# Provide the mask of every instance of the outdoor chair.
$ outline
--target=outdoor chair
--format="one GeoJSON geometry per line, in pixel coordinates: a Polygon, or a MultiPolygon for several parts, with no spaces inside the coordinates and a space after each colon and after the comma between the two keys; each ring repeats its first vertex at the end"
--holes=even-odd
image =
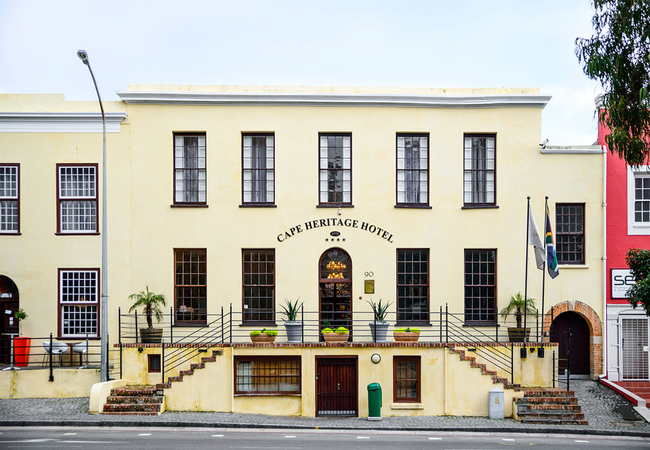
{"type": "Polygon", "coordinates": [[[88,341],[84,341],[84,342],[76,344],[73,348],[73,352],[76,354],[78,353],[80,357],[80,368],[84,368],[87,366],[88,358],[88,341]],[[83,356],[86,355],[86,365],[83,364],[83,356]]]}
{"type": "Polygon", "coordinates": [[[62,342],[52,341],[52,345],[50,348],[50,341],[42,341],[45,351],[42,365],[45,365],[45,361],[47,356],[51,357],[59,355],[59,366],[63,365],[62,364],[62,355],[67,352],[69,348],[68,345],[62,342]]]}

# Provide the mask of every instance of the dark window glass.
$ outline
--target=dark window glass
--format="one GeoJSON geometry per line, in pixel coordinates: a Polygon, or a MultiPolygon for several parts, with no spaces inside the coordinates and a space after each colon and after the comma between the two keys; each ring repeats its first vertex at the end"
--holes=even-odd
{"type": "Polygon", "coordinates": [[[420,376],[420,356],[394,356],[394,402],[420,402],[420,387],[421,383],[420,376]]]}
{"type": "Polygon", "coordinates": [[[479,324],[483,323],[488,324],[496,323],[496,250],[484,250],[465,250],[465,284],[465,290],[464,294],[465,302],[465,322],[479,324]]]}
{"type": "Polygon", "coordinates": [[[275,251],[272,249],[255,249],[251,250],[243,250],[243,321],[253,321],[274,322],[275,310],[274,311],[275,297],[275,251]]]}
{"type": "Polygon", "coordinates": [[[397,136],[397,203],[407,205],[411,204],[416,205],[428,205],[428,135],[413,135],[401,134],[397,136]]]}
{"type": "Polygon", "coordinates": [[[301,361],[299,356],[293,357],[278,357],[236,356],[235,361],[235,394],[261,395],[266,394],[300,394],[301,361]]]}
{"type": "Polygon", "coordinates": [[[464,205],[495,205],[496,177],[496,151],[495,144],[496,138],[493,136],[486,136],[466,135],[464,139],[464,205]]]}
{"type": "Polygon", "coordinates": [[[174,168],[175,174],[174,191],[174,203],[181,204],[206,204],[206,138],[205,134],[174,134],[174,168]]]}
{"type": "Polygon", "coordinates": [[[429,249],[397,249],[397,320],[400,322],[408,321],[421,322],[429,322],[429,249]]]}
{"type": "Polygon", "coordinates": [[[206,306],[207,296],[207,274],[206,249],[175,249],[175,301],[174,305],[175,321],[177,324],[188,323],[205,323],[207,318],[207,310],[206,306]]]}
{"type": "Polygon", "coordinates": [[[585,241],[584,218],[584,204],[556,204],[556,238],[557,242],[556,249],[558,264],[584,264],[585,260],[585,241]]]}
{"type": "Polygon", "coordinates": [[[319,200],[320,204],[351,204],[351,134],[320,134],[319,139],[319,193],[320,191],[319,200]]]}
{"type": "Polygon", "coordinates": [[[242,139],[243,155],[243,173],[242,192],[244,204],[274,204],[274,136],[265,134],[245,134],[242,139]]]}

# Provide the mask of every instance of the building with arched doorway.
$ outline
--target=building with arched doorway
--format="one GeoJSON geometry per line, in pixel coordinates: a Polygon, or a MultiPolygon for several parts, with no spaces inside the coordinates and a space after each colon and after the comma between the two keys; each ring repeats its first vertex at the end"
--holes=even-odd
{"type": "Polygon", "coordinates": [[[588,365],[578,369],[593,377],[602,372],[603,156],[599,146],[540,147],[542,109],[551,98],[533,89],[418,89],[134,86],[119,94],[120,101],[108,102],[108,323],[99,323],[101,264],[100,210],[101,128],[94,102],[67,102],[60,96],[4,96],[0,118],[0,179],[17,187],[0,193],[12,210],[0,219],[9,225],[0,234],[0,274],[9,275],[20,291],[20,306],[30,314],[22,333],[72,343],[87,339],[96,346],[103,326],[123,353],[111,352],[111,361],[134,381],[152,382],[181,369],[167,363],[172,351],[212,331],[210,345],[220,348],[221,385],[228,387],[227,408],[245,412],[264,401],[270,411],[284,405],[298,415],[329,414],[333,407],[314,401],[320,391],[355,389],[355,399],[338,404],[339,410],[358,414],[365,404],[359,393],[369,381],[380,380],[392,415],[446,413],[440,401],[458,383],[469,381],[463,375],[444,376],[449,358],[459,358],[453,346],[470,343],[473,351],[509,344],[507,328],[515,325],[515,317],[499,314],[514,294],[526,291],[545,315],[527,316],[528,341],[521,358],[520,344],[509,345],[508,382],[551,383],[551,378],[536,379],[526,363],[552,367],[551,361],[562,357],[552,345],[545,354],[531,351],[583,320],[587,324],[568,348],[576,355],[590,354],[588,365]],[[546,280],[542,305],[542,272],[536,269],[531,248],[526,281],[527,196],[540,229],[544,221],[546,196],[557,245],[561,276],[546,280]],[[131,313],[129,295],[147,289],[167,296],[161,323],[163,343],[142,343],[142,309],[131,313]],[[300,342],[290,342],[284,328],[284,300],[299,301],[300,342]],[[389,343],[377,343],[372,303],[388,304],[389,343]],[[420,329],[419,344],[395,344],[391,333],[399,329],[420,329]],[[250,331],[277,330],[276,345],[250,344],[250,331]],[[348,330],[347,344],[326,344],[322,332],[325,328],[348,330]],[[323,387],[318,383],[342,373],[355,375],[323,387]]]}

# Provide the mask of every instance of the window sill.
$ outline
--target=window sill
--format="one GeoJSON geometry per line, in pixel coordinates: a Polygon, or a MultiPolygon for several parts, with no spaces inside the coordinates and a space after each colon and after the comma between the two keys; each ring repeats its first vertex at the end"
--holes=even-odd
{"type": "Polygon", "coordinates": [[[423,404],[421,403],[393,403],[389,406],[391,410],[423,410],[424,408],[423,404]]]}
{"type": "Polygon", "coordinates": [[[242,208],[277,208],[277,204],[258,204],[252,203],[250,204],[240,204],[239,207],[242,208]]]}
{"type": "Polygon", "coordinates": [[[268,321],[242,321],[242,323],[238,326],[243,327],[277,327],[277,326],[276,322],[268,321]]]}
{"type": "Polygon", "coordinates": [[[238,393],[234,394],[234,397],[276,397],[280,396],[285,397],[296,397],[300,398],[302,394],[298,393],[283,393],[277,392],[279,393],[238,393]]]}
{"type": "Polygon", "coordinates": [[[433,209],[433,207],[428,205],[419,205],[401,204],[397,204],[393,207],[403,209],[433,209]]]}
{"type": "Polygon", "coordinates": [[[55,235],[58,236],[96,236],[101,234],[99,232],[83,233],[68,233],[56,232],[55,235]]]}
{"type": "Polygon", "coordinates": [[[187,328],[192,327],[200,328],[201,327],[205,327],[207,324],[207,322],[174,322],[173,327],[183,328],[183,327],[187,328]]]}
{"type": "Polygon", "coordinates": [[[429,327],[433,326],[430,322],[424,321],[397,321],[395,324],[396,327],[429,327]]]}
{"type": "Polygon", "coordinates": [[[351,204],[320,204],[316,206],[318,207],[316,208],[352,208],[355,206],[351,204]]]}
{"type": "Polygon", "coordinates": [[[497,209],[500,207],[497,205],[465,205],[460,208],[462,209],[497,209]]]}
{"type": "Polygon", "coordinates": [[[173,208],[207,208],[210,207],[206,204],[171,204],[170,207],[173,208]]]}
{"type": "Polygon", "coordinates": [[[590,265],[584,264],[558,264],[558,269],[588,269],[590,265]]]}
{"type": "Polygon", "coordinates": [[[18,232],[16,233],[0,233],[1,236],[19,236],[23,233],[18,232]]]}
{"type": "Polygon", "coordinates": [[[500,327],[500,324],[494,323],[479,322],[475,323],[470,322],[466,322],[461,326],[466,327],[475,327],[473,328],[480,327],[493,328],[500,327]]]}

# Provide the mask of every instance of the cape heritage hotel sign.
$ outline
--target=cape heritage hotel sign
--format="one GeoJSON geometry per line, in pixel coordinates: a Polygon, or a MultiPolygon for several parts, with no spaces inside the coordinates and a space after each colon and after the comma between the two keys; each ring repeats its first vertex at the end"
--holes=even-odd
{"type": "Polygon", "coordinates": [[[386,230],[369,222],[361,221],[354,219],[329,218],[325,219],[317,219],[304,222],[288,229],[277,235],[277,241],[283,242],[300,233],[319,228],[334,227],[343,227],[359,229],[374,234],[387,241],[393,244],[393,234],[386,230]]]}

